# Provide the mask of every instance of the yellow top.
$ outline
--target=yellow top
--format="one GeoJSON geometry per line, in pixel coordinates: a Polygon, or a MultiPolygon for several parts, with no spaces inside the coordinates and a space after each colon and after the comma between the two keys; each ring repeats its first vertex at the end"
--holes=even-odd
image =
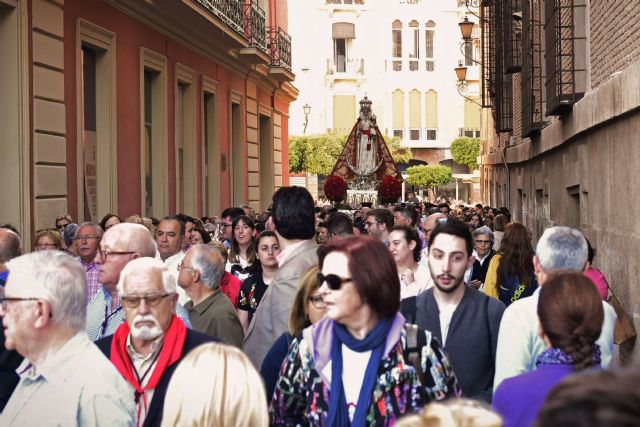
{"type": "Polygon", "coordinates": [[[501,255],[497,254],[491,259],[485,279],[484,288],[484,293],[488,296],[495,298],[498,298],[498,269],[501,255]]]}

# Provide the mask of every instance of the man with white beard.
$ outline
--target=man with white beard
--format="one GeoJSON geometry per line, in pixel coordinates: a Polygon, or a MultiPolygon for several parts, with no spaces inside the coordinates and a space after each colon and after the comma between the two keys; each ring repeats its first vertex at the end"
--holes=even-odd
{"type": "Polygon", "coordinates": [[[119,326],[113,335],[99,340],[95,343],[111,361],[119,372],[133,387],[135,391],[133,396],[138,410],[138,426],[161,426],[164,399],[169,381],[178,364],[189,351],[201,344],[216,340],[208,336],[186,328],[184,324],[174,313],[178,297],[175,282],[163,262],[154,258],[144,257],[132,260],[122,270],[117,286],[118,295],[124,308],[126,321],[119,326]]]}

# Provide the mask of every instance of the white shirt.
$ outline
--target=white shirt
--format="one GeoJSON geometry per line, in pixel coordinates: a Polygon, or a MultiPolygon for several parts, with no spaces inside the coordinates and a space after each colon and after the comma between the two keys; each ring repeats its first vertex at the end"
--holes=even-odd
{"type": "Polygon", "coordinates": [[[402,280],[402,274],[400,274],[401,292],[401,299],[403,299],[416,296],[433,286],[433,280],[428,265],[423,263],[418,263],[418,268],[415,274],[413,283],[407,284],[402,280]]]}
{"type": "MultiPolygon", "coordinates": [[[[513,303],[505,310],[501,320],[497,344],[495,377],[493,384],[494,392],[504,379],[516,376],[536,369],[536,359],[546,348],[538,334],[539,328],[539,319],[537,315],[537,308],[540,291],[540,287],[529,297],[523,298],[513,303]]],[[[600,346],[601,354],[601,365],[604,369],[610,366],[612,356],[614,327],[617,316],[613,308],[607,303],[603,301],[604,317],[601,334],[596,343],[600,346]]]]}
{"type": "Polygon", "coordinates": [[[136,411],[133,399],[133,389],[120,374],[112,364],[88,338],[82,330],[55,352],[48,354],[43,362],[35,366],[25,359],[16,371],[20,377],[20,381],[0,417],[0,426],[64,426],[136,426],[136,411]]]}
{"type": "Polygon", "coordinates": [[[455,304],[446,304],[438,302],[439,316],[440,327],[441,329],[442,344],[443,348],[445,346],[449,328],[453,314],[458,306],[459,302],[455,304]]]}
{"type": "Polygon", "coordinates": [[[177,284],[178,277],[179,273],[177,269],[178,265],[181,264],[186,254],[185,252],[179,250],[179,252],[167,258],[164,263],[168,270],[170,275],[174,279],[176,286],[176,291],[179,297],[178,302],[182,305],[186,304],[190,299],[185,290],[177,284]]]}

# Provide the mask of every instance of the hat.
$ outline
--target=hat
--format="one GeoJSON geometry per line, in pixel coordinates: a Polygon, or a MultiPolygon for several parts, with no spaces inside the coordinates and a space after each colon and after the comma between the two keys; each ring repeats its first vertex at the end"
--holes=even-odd
{"type": "Polygon", "coordinates": [[[73,242],[73,239],[78,228],[78,224],[72,223],[67,225],[64,229],[63,233],[63,237],[66,246],[71,246],[73,242]]]}

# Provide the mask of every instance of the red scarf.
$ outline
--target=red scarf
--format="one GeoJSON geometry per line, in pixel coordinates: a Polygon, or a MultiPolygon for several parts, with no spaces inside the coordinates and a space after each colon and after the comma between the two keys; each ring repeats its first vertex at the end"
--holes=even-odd
{"type": "Polygon", "coordinates": [[[145,413],[147,412],[147,402],[145,392],[156,387],[167,368],[180,359],[186,338],[186,328],[182,320],[174,314],[168,329],[165,332],[163,345],[157,358],[157,363],[147,384],[143,388],[138,382],[131,359],[126,348],[126,344],[130,331],[129,325],[125,321],[119,326],[114,335],[111,346],[110,359],[117,369],[130,384],[135,387],[136,405],[138,409],[138,421],[140,417],[140,408],[139,397],[142,396],[145,413]]]}

